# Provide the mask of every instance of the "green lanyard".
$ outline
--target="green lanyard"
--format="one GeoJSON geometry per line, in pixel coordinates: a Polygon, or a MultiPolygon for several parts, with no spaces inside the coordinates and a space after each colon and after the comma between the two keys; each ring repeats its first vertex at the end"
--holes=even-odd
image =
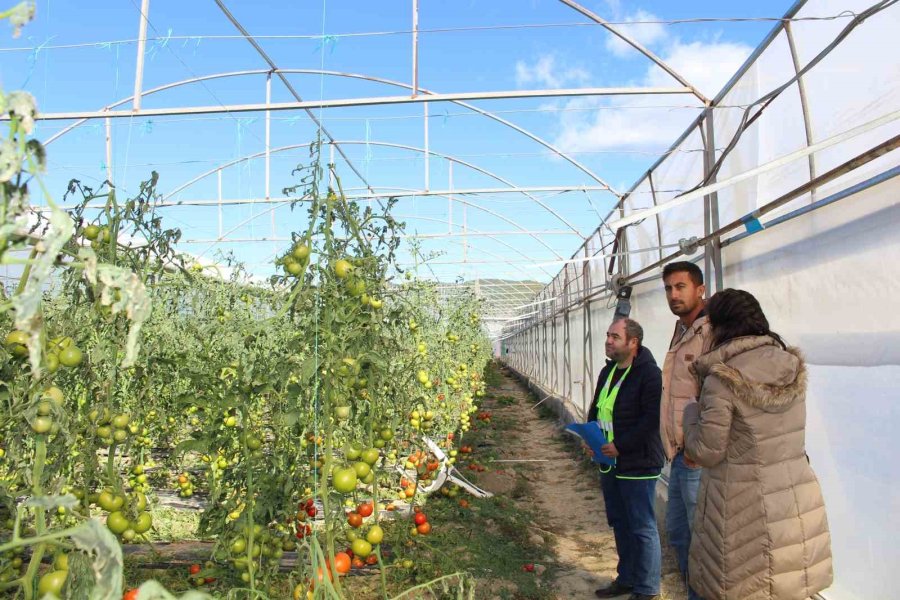
{"type": "Polygon", "coordinates": [[[597,408],[597,420],[606,435],[608,442],[612,442],[614,438],[613,423],[613,411],[618,393],[621,386],[630,371],[632,365],[629,365],[625,372],[614,386],[611,385],[614,374],[616,370],[614,366],[611,370],[605,384],[600,392],[597,408]]]}

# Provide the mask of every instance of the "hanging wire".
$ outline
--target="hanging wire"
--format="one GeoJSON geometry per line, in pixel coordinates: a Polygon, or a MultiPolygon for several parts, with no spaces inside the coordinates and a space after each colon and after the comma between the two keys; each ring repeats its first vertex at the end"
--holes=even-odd
{"type": "MultiPolygon", "coordinates": [[[[830,21],[857,17],[856,13],[848,10],[834,15],[817,17],[813,16],[788,18],[780,17],[727,17],[671,19],[630,20],[607,21],[605,25],[640,25],[647,24],[670,25],[713,23],[801,22],[806,21],[830,21]]],[[[604,27],[596,22],[573,22],[495,25],[491,26],[471,26],[419,29],[419,34],[540,29],[557,28],[604,27]]],[[[284,40],[322,40],[324,46],[328,40],[336,41],[342,38],[373,37],[407,35],[414,33],[409,29],[379,31],[338,33],[329,35],[301,34],[286,34],[254,35],[255,39],[284,40]]],[[[229,40],[244,39],[239,35],[189,35],[173,36],[148,37],[148,41],[174,40],[195,41],[199,44],[200,40],[229,40]]],[[[43,49],[69,49],[94,47],[106,44],[111,45],[132,44],[139,40],[132,38],[117,40],[63,44],[47,46],[43,49]]],[[[34,47],[0,48],[0,52],[29,51],[34,47]]]]}

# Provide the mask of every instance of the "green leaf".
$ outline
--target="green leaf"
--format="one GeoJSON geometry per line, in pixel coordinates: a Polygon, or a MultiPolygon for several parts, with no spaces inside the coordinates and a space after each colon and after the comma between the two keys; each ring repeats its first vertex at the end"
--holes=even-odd
{"type": "Polygon", "coordinates": [[[190,440],[186,440],[176,445],[173,451],[173,456],[180,456],[188,452],[205,452],[209,447],[209,441],[204,439],[192,439],[190,440]]]}
{"type": "Polygon", "coordinates": [[[299,377],[300,379],[305,380],[312,378],[316,374],[316,370],[318,365],[318,357],[315,355],[310,355],[303,363],[300,370],[299,377]]]}

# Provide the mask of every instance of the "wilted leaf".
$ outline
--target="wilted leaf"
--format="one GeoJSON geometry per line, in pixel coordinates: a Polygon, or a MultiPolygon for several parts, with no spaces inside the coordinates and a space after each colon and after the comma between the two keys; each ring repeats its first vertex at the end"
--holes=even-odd
{"type": "Polygon", "coordinates": [[[70,494],[60,496],[48,496],[32,497],[27,499],[24,504],[27,507],[40,507],[46,509],[55,509],[61,506],[69,510],[73,509],[78,506],[79,502],[77,498],[70,494]]]}
{"type": "Polygon", "coordinates": [[[95,585],[90,596],[90,600],[117,600],[121,597],[123,582],[123,560],[121,548],[118,542],[111,532],[96,519],[90,519],[77,528],[72,535],[73,540],[78,548],[91,556],[95,581],[95,585]]]}

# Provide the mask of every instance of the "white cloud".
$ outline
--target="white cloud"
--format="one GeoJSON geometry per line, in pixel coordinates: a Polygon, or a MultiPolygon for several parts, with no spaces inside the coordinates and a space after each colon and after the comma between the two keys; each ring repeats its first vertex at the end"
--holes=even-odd
{"type": "MultiPolygon", "coordinates": [[[[614,28],[646,47],[652,46],[668,39],[668,33],[663,24],[655,22],[661,20],[656,15],[640,9],[638,11],[623,18],[616,18],[615,21],[632,21],[638,23],[628,24],[619,24],[613,25],[614,28]]],[[[614,34],[607,32],[605,45],[608,50],[618,57],[639,56],[639,52],[630,45],[614,34]]]]}
{"type": "MultiPolygon", "coordinates": [[[[654,150],[665,149],[678,137],[697,114],[696,110],[656,108],[660,105],[698,105],[697,101],[686,95],[651,95],[622,97],[610,100],[598,98],[576,98],[565,103],[565,108],[574,109],[594,108],[598,110],[560,112],[557,136],[554,143],[565,151],[632,150],[654,150]]],[[[683,42],[675,40],[663,52],[661,58],[678,73],[708,97],[713,97],[726,83],[751,52],[752,48],[743,44],[720,42],[683,42]]],[[[641,79],[632,84],[636,86],[667,86],[678,85],[676,81],[652,62],[641,79]]]]}
{"type": "Polygon", "coordinates": [[[574,85],[581,85],[588,80],[589,75],[587,71],[578,65],[562,65],[558,63],[558,57],[554,54],[546,54],[540,56],[531,64],[518,60],[515,67],[516,86],[521,87],[535,87],[556,89],[574,85]]]}

